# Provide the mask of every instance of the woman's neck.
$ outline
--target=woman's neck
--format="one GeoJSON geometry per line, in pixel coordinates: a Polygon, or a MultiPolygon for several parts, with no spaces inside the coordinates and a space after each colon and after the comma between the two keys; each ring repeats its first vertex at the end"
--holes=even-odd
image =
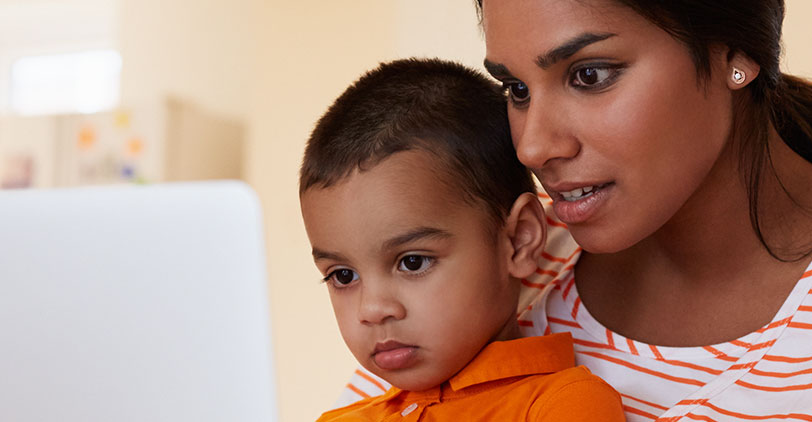
{"type": "MultiPolygon", "coordinates": [[[[773,257],[761,242],[751,224],[747,191],[738,167],[738,156],[729,149],[722,155],[704,183],[669,222],[652,235],[627,250],[612,254],[593,255],[585,253],[576,267],[576,284],[583,303],[595,318],[609,328],[625,336],[654,344],[674,346],[706,345],[735,339],[759,328],[771,320],[808,264],[808,258],[793,262],[783,262],[773,257]]],[[[805,243],[806,249],[812,247],[812,214],[806,213],[787,197],[777,179],[767,169],[760,193],[762,229],[766,239],[776,249],[786,246],[787,234],[792,232],[795,246],[805,243]]],[[[806,207],[811,205],[812,166],[796,155],[774,134],[771,150],[772,158],[784,186],[806,207]]]]}

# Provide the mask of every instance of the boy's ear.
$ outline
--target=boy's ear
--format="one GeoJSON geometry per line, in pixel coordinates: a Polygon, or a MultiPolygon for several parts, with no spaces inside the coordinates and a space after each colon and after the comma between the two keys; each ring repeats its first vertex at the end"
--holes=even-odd
{"type": "Polygon", "coordinates": [[[537,268],[539,259],[546,243],[547,227],[545,216],[537,195],[528,192],[520,195],[514,203],[506,222],[505,229],[512,246],[512,253],[508,268],[511,275],[517,278],[525,278],[534,273],[537,268]]]}

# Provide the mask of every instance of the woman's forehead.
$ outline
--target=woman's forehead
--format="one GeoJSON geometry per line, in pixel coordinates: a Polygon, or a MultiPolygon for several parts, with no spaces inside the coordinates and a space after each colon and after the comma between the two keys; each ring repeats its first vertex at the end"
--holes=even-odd
{"type": "Polygon", "coordinates": [[[605,39],[611,36],[639,36],[656,27],[631,9],[611,0],[483,0],[483,24],[487,50],[486,57],[490,62],[498,63],[509,58],[519,57],[528,54],[535,56],[548,56],[557,50],[566,49],[568,45],[575,45],[587,40],[598,38],[605,39]]]}

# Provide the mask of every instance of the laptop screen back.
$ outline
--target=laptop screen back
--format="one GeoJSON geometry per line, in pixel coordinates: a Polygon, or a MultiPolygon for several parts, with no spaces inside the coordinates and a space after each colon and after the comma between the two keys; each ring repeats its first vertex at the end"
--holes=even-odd
{"type": "Polygon", "coordinates": [[[272,363],[261,214],[255,195],[244,185],[233,181],[149,186],[106,187],[45,191],[0,191],[0,387],[0,420],[17,422],[52,421],[68,422],[149,421],[276,421],[274,370],[272,363]]]}

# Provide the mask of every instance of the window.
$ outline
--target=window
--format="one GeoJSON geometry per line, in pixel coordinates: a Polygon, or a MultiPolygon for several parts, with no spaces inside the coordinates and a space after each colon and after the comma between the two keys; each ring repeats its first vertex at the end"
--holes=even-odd
{"type": "Polygon", "coordinates": [[[11,109],[17,113],[26,115],[75,112],[90,113],[112,108],[118,105],[122,62],[120,54],[114,49],[106,49],[72,53],[23,57],[13,63],[11,71],[11,109]]]}

